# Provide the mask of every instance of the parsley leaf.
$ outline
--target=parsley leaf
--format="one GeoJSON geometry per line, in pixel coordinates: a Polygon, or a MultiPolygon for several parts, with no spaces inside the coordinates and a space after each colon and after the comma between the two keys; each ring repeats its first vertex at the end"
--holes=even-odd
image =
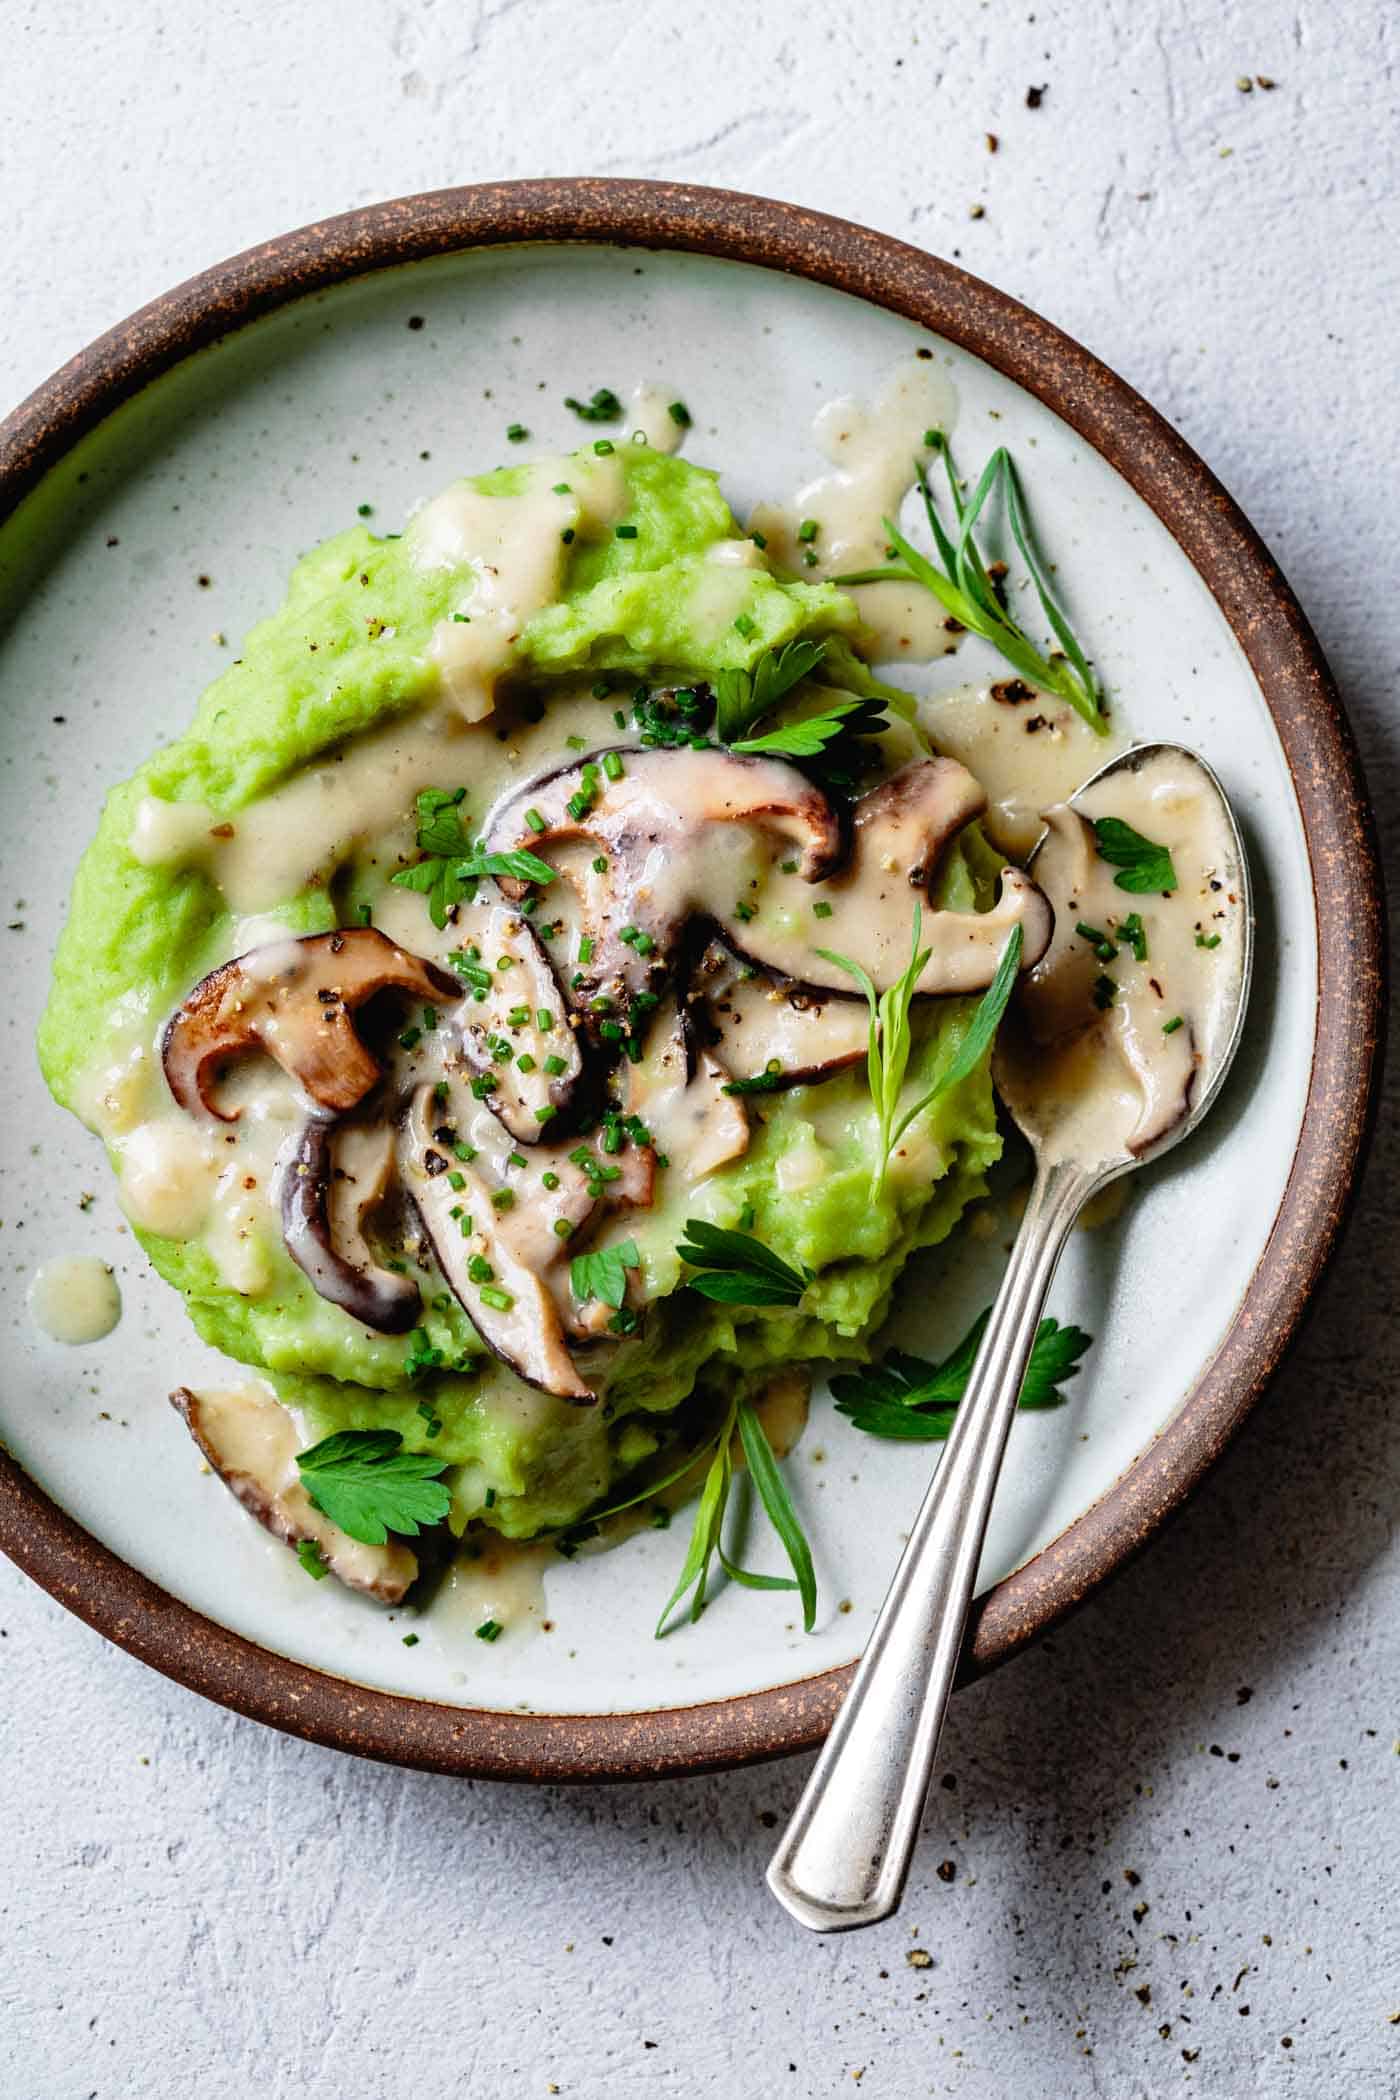
{"type": "Polygon", "coordinates": [[[617,1245],[597,1249],[574,1257],[570,1266],[571,1285],[574,1295],[580,1302],[595,1298],[616,1310],[622,1306],[626,1292],[626,1271],[640,1268],[640,1256],[635,1242],[630,1239],[617,1245]]]}
{"type": "Polygon", "coordinates": [[[874,1197],[882,1190],[891,1153],[916,1117],[975,1070],[993,1040],[1014,987],[1024,943],[1020,925],[1012,928],[995,974],[953,1056],[927,1092],[900,1117],[899,1107],[912,1047],[910,1012],[916,984],[931,951],[920,951],[922,907],[915,904],[911,960],[902,976],[881,995],[863,966],[834,951],[819,948],[816,953],[853,977],[866,997],[871,1017],[867,1053],[867,1081],[880,1128],[880,1153],[871,1190],[874,1197]]]}
{"type": "Polygon", "coordinates": [[[724,670],[715,680],[716,732],[722,741],[730,744],[746,729],[777,706],[778,702],[821,663],[826,654],[826,644],[806,638],[790,641],[777,650],[765,650],[750,670],[724,670]]]}
{"type": "Polygon", "coordinates": [[[815,758],[829,744],[842,734],[847,725],[847,718],[866,709],[867,703],[855,696],[835,702],[824,711],[782,725],[764,735],[735,742],[731,747],[738,752],[783,755],[798,758],[815,758]]]}
{"type": "MultiPolygon", "coordinates": [[[[951,1429],[955,1411],[964,1395],[989,1314],[985,1311],[946,1359],[934,1363],[896,1350],[862,1372],[838,1374],[830,1380],[837,1410],[866,1433],[889,1439],[927,1441],[946,1439],[951,1429]]],[[[1023,1410],[1043,1410],[1061,1405],[1066,1397],[1060,1387],[1077,1373],[1092,1338],[1081,1329],[1046,1317],[1039,1325],[1018,1401],[1023,1410]]]]}
{"type": "Polygon", "coordinates": [[[486,854],[465,832],[459,812],[466,795],[465,787],[452,791],[428,789],[416,796],[418,846],[426,857],[413,866],[396,871],[391,883],[426,896],[433,925],[442,930],[456,906],[474,896],[477,879],[488,876],[503,876],[543,884],[553,880],[554,870],[538,856],[525,850],[486,854]]]}
{"type": "Polygon", "coordinates": [[[1092,820],[1099,856],[1120,871],[1115,878],[1115,886],[1132,893],[1170,893],[1178,888],[1178,880],[1169,849],[1146,838],[1123,820],[1108,817],[1092,820]]]}
{"type": "Polygon", "coordinates": [[[797,1304],[816,1273],[804,1266],[799,1273],[749,1233],[722,1229],[704,1220],[688,1219],[684,1226],[685,1238],[676,1250],[682,1262],[702,1272],[686,1279],[692,1289],[713,1301],[752,1306],[797,1304]]]}
{"type": "Polygon", "coordinates": [[[296,1553],[303,1570],[316,1581],[323,1580],[330,1571],[319,1544],[314,1540],[302,1538],[296,1542],[296,1553]]]}
{"type": "Polygon", "coordinates": [[[350,1536],[364,1544],[384,1544],[390,1532],[415,1537],[422,1526],[437,1523],[448,1513],[450,1493],[439,1478],[447,1463],[427,1455],[404,1452],[400,1433],[387,1430],[351,1430],[335,1432],[296,1456],[301,1479],[313,1504],[350,1536]]]}

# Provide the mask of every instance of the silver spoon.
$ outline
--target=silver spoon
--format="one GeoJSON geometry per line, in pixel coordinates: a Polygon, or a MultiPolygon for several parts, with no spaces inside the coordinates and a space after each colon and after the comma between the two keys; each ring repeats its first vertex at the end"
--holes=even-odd
{"type": "Polygon", "coordinates": [[[1242,938],[1231,946],[1233,982],[1215,983],[1216,1025],[1201,1053],[1186,1114],[1139,1155],[1089,1142],[1047,1144],[1054,1103],[1038,1098],[1032,1072],[1013,1073],[1002,1057],[993,1066],[998,1088],[1036,1155],[1036,1171],[1025,1213],[952,1430],[855,1677],[768,1870],[768,1887],[797,1921],[815,1931],[843,1930],[876,1922],[897,1909],[917,1839],[946,1707],[952,1691],[990,1509],[1021,1385],[1048,1289],[1067,1236],[1085,1203],[1111,1181],[1166,1152],[1194,1130],[1216,1098],[1240,1039],[1251,976],[1253,920],[1243,842],[1219,781],[1206,763],[1179,746],[1142,745],[1102,768],[1072,797],[1072,806],[1103,780],[1165,756],[1197,769],[1203,791],[1217,799],[1235,862],[1219,871],[1240,903],[1242,938]]]}

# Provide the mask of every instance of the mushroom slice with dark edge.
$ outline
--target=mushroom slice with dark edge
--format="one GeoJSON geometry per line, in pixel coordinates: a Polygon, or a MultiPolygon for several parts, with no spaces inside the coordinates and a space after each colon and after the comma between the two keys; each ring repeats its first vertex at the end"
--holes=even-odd
{"type": "Polygon", "coordinates": [[[562,1136],[575,1120],[585,1098],[583,1056],[553,965],[531,921],[513,906],[497,902],[470,922],[479,960],[464,952],[460,966],[468,990],[457,1017],[463,1056],[472,1069],[495,1078],[490,1104],[505,1128],[519,1143],[531,1145],[562,1136]]]}
{"type": "Polygon", "coordinates": [[[162,1045],[164,1069],[173,1095],[182,1107],[233,1122],[240,1111],[220,1107],[209,1092],[220,1066],[239,1054],[261,1048],[297,1081],[320,1107],[337,1114],[351,1110],[380,1079],[380,1066],[357,1035],[353,1015],[375,995],[392,989],[431,1002],[458,1002],[462,989],[446,972],[402,949],[371,927],[275,941],[228,961],[202,979],[184,999],[165,1029],[162,1045]]]}
{"type": "Polygon", "coordinates": [[[320,1295],[375,1331],[401,1335],[415,1326],[422,1303],[418,1287],[410,1278],[380,1265],[365,1236],[366,1219],[386,1198],[395,1176],[395,1136],[391,1128],[311,1117],[283,1173],[281,1195],[282,1229],[287,1250],[320,1295]]]}
{"type": "MultiPolygon", "coordinates": [[[[1198,1060],[1195,1033],[1188,1018],[1168,1034],[1162,1025],[1163,1005],[1150,1006],[1145,1026],[1135,1000],[1119,1000],[1102,1012],[1095,1005],[1095,985],[1106,969],[1093,941],[1076,930],[1085,921],[1101,926],[1121,916],[1122,897],[1099,853],[1092,823],[1067,804],[1045,812],[1046,831],[1034,857],[1037,874],[1057,904],[1054,935],[1040,962],[1023,983],[1016,1007],[1018,1019],[1040,1058],[1048,1051],[1091,1059],[1115,1052],[1141,1100],[1139,1112],[1125,1138],[1126,1148],[1136,1156],[1155,1144],[1187,1113],[1198,1060]]],[[[1012,1034],[1007,1057],[1014,1053],[1016,1035],[1012,1034]]]]}
{"type": "MultiPolygon", "coordinates": [[[[568,1351],[558,1306],[544,1279],[504,1227],[508,1213],[497,1210],[492,1199],[497,1192],[474,1161],[457,1160],[436,1141],[435,1128],[440,1119],[432,1087],[423,1087],[413,1096],[399,1150],[403,1177],[446,1281],[489,1348],[527,1383],[563,1399],[590,1405],[597,1397],[582,1379],[568,1351]]],[[[545,1231],[551,1233],[555,1217],[568,1220],[575,1197],[562,1181],[559,1191],[533,1190],[529,1201],[545,1231]]]]}
{"type": "Polygon", "coordinates": [[[702,955],[685,995],[690,1023],[708,1040],[732,1080],[761,1082],[745,1091],[770,1092],[818,1082],[854,1065],[867,1055],[870,1023],[866,1002],[809,992],[736,959],[720,942],[713,942],[702,955]]]}
{"type": "Polygon", "coordinates": [[[638,1116],[681,1186],[689,1190],[696,1182],[746,1152],[750,1138],[749,1120],[741,1099],[723,1092],[729,1073],[693,1035],[674,1002],[657,1014],[640,1061],[626,1065],[627,1111],[638,1116]]]}
{"type": "Polygon", "coordinates": [[[313,1506],[295,1463],[300,1442],[292,1416],[275,1398],[254,1385],[234,1390],[198,1393],[181,1387],[169,1396],[206,1459],[240,1503],[273,1535],[291,1546],[303,1541],[316,1543],[331,1573],[348,1586],[390,1605],[400,1603],[420,1572],[415,1554],[397,1540],[375,1545],[358,1542],[313,1506]]]}
{"type": "MultiPolygon", "coordinates": [[[[777,887],[752,920],[723,910],[712,912],[728,946],[737,954],[803,987],[850,997],[850,976],[817,952],[824,947],[863,965],[879,991],[889,988],[909,966],[913,891],[925,901],[941,855],[959,830],[985,807],[983,792],[965,768],[948,758],[915,761],[860,799],[855,807],[850,863],[821,887],[822,919],[817,920],[799,889],[777,887]]],[[[1019,924],[1023,934],[1022,970],[1034,966],[1050,942],[1054,914],[1039,887],[1017,868],[1003,868],[999,901],[987,913],[924,909],[921,942],[931,953],[914,989],[923,996],[956,995],[982,991],[991,983],[1011,929],[1019,924]]]]}
{"type": "MultiPolygon", "coordinates": [[[[819,880],[838,864],[844,844],[839,818],[825,796],[797,768],[776,760],[711,748],[601,750],[515,794],[490,822],[486,844],[490,852],[526,847],[538,853],[584,839],[600,850],[590,857],[571,855],[563,872],[580,895],[585,945],[569,989],[576,1004],[590,1014],[628,1013],[639,992],[653,992],[671,971],[680,934],[693,913],[711,909],[715,897],[740,898],[753,881],[753,826],[800,847],[800,872],[806,883],[819,880]]],[[[524,886],[501,883],[512,896],[524,886]]]]}

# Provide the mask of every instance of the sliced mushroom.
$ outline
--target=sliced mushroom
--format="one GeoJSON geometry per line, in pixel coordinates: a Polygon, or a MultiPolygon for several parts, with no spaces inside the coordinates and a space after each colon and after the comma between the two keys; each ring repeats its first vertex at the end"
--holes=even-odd
{"type": "MultiPolygon", "coordinates": [[[[838,863],[844,844],[838,816],[824,795],[795,768],[780,761],[711,748],[605,750],[528,786],[497,812],[488,829],[487,846],[492,852],[527,847],[537,852],[586,839],[602,851],[590,857],[569,856],[565,873],[580,894],[587,944],[570,996],[591,1016],[630,1012],[638,993],[655,992],[673,967],[678,938],[694,912],[710,909],[716,893],[739,897],[751,879],[752,825],[798,845],[803,880],[817,882],[838,863]]],[[[501,883],[509,895],[523,886],[501,883]]]]}
{"type": "Polygon", "coordinates": [[[868,1052],[869,1018],[866,1002],[812,993],[738,960],[719,942],[710,943],[690,979],[685,1001],[694,1026],[707,1039],[732,1080],[763,1078],[763,1093],[816,1083],[862,1060],[868,1052]]]}
{"type": "Polygon", "coordinates": [[[1100,854],[1092,824],[1070,805],[1057,805],[1044,813],[1045,832],[1034,859],[1037,876],[1055,902],[1055,928],[1043,958],[1022,984],[1017,1004],[1020,1021],[1043,1068],[1046,1052],[1085,1059],[1086,1081],[1093,1083],[1092,1061],[1115,1053],[1136,1094],[1136,1114],[1129,1100],[1114,1123],[1128,1151],[1136,1156],[1154,1144],[1186,1114],[1199,1058],[1194,1031],[1188,1019],[1167,1035],[1162,1025],[1160,1005],[1150,1008],[1145,1026],[1132,1000],[1120,1001],[1101,1013],[1095,1006],[1095,986],[1106,967],[1092,939],[1076,931],[1086,921],[1103,928],[1121,919],[1128,898],[1118,890],[1100,854]]]}
{"type": "Polygon", "coordinates": [[[400,948],[371,927],[278,941],[250,951],[220,966],[193,988],[167,1024],[162,1045],[164,1068],[172,1093],[182,1107],[233,1122],[240,1111],[220,1107],[209,1092],[220,1066],[231,1058],[258,1048],[266,1052],[325,1110],[342,1114],[355,1106],[380,1078],[380,1066],[358,1037],[352,1016],[372,997],[391,989],[433,1002],[458,1001],[461,987],[442,970],[400,948]]]}
{"type": "MultiPolygon", "coordinates": [[[[820,902],[827,908],[820,926],[810,923],[779,894],[750,920],[719,910],[713,914],[730,949],[774,974],[811,990],[852,997],[852,977],[817,951],[824,947],[863,965],[880,991],[891,986],[909,965],[913,893],[926,897],[941,855],[958,831],[985,805],[982,792],[966,769],[950,759],[917,760],[856,803],[850,863],[823,885],[820,902]]],[[[931,955],[914,989],[924,996],[967,994],[985,989],[992,979],[1011,929],[1020,924],[1023,933],[1022,970],[1029,970],[1046,950],[1054,917],[1041,889],[1017,868],[1002,870],[1000,898],[986,913],[924,909],[921,938],[931,955]]]]}
{"type": "Polygon", "coordinates": [[[460,1040],[465,1061],[479,1074],[489,1072],[496,1080],[491,1106],[503,1125],[519,1143],[530,1145],[557,1138],[573,1126],[586,1100],[584,1063],[577,1034],[549,956],[529,918],[511,905],[496,903],[476,925],[482,967],[491,977],[477,996],[470,991],[459,1011],[460,1040]]]}
{"type": "Polygon", "coordinates": [[[372,1329],[389,1334],[404,1334],[416,1324],[421,1308],[421,1295],[414,1281],[379,1264],[365,1236],[366,1220],[388,1195],[395,1173],[395,1138],[391,1128],[311,1118],[305,1126],[296,1149],[283,1171],[281,1199],[283,1235],[287,1250],[320,1295],[372,1329]]]}
{"type": "Polygon", "coordinates": [[[741,1098],[723,1092],[729,1075],[708,1049],[694,1040],[674,1002],[657,1017],[640,1062],[628,1064],[625,1074],[628,1112],[638,1116],[682,1185],[687,1188],[746,1151],[750,1140],[750,1122],[741,1098]]]}
{"type": "Polygon", "coordinates": [[[398,1541],[373,1546],[356,1541],[313,1506],[295,1464],[299,1441],[293,1417],[275,1398],[257,1386],[199,1394],[182,1387],[169,1396],[207,1461],[237,1499],[271,1534],[291,1546],[305,1540],[317,1544],[330,1571],[342,1582],[387,1604],[400,1603],[420,1572],[415,1554],[398,1541]]]}
{"type": "MultiPolygon", "coordinates": [[[[560,1398],[589,1404],[597,1397],[580,1376],[567,1349],[558,1307],[536,1266],[521,1254],[492,1199],[498,1193],[474,1161],[458,1161],[435,1136],[440,1116],[431,1087],[424,1087],[413,1097],[400,1150],[404,1179],[447,1283],[492,1351],[528,1383],[560,1398]]],[[[578,1198],[561,1180],[560,1191],[539,1190],[531,1204],[549,1231],[556,1217],[574,1223],[568,1212],[578,1198]]]]}

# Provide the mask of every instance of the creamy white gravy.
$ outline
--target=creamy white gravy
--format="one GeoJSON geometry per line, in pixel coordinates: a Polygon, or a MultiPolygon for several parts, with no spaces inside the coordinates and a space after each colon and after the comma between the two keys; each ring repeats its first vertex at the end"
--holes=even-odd
{"type": "Polygon", "coordinates": [[[122,1307],[119,1287],[109,1266],[96,1257],[62,1257],[43,1263],[35,1272],[28,1289],[27,1302],[33,1322],[53,1340],[70,1345],[86,1345],[106,1337],[118,1323],[122,1307]]]}
{"type": "Polygon", "coordinates": [[[1052,946],[1021,990],[1018,1025],[1004,1029],[997,1051],[997,1079],[1013,1108],[1042,1133],[1045,1156],[1109,1159],[1142,1153],[1172,1129],[1191,1107],[1199,1071],[1215,1066],[1233,1025],[1248,925],[1246,896],[1230,823],[1207,775],[1187,757],[1151,750],[1138,767],[1122,769],[1047,814],[1049,832],[1033,870],[1056,908],[1052,946]],[[1116,818],[1170,852],[1178,886],[1168,894],[1124,891],[1092,828],[1092,819],[1116,818]]]}
{"type": "MultiPolygon", "coordinates": [[[[871,406],[847,395],[826,403],[815,419],[814,438],[834,470],[804,483],[788,506],[764,505],[754,511],[749,525],[765,539],[769,556],[804,580],[816,580],[887,564],[883,518],[895,520],[915,479],[915,461],[926,466],[934,455],[927,433],[951,428],[955,412],[954,391],[941,365],[933,357],[915,357],[898,368],[871,406]]],[[[956,647],[956,637],[935,597],[916,586],[887,581],[852,589],[868,632],[867,648],[876,661],[927,660],[956,647]]]]}
{"type": "Polygon", "coordinates": [[[1036,690],[1028,700],[1011,697],[1025,690],[1008,666],[1004,677],[918,700],[918,720],[937,750],[962,762],[976,777],[989,798],[982,825],[992,843],[1019,862],[1027,859],[1043,829],[1043,809],[1069,799],[1082,782],[1127,746],[1127,736],[1114,725],[1107,736],[1099,736],[1068,703],[1036,690]]]}

